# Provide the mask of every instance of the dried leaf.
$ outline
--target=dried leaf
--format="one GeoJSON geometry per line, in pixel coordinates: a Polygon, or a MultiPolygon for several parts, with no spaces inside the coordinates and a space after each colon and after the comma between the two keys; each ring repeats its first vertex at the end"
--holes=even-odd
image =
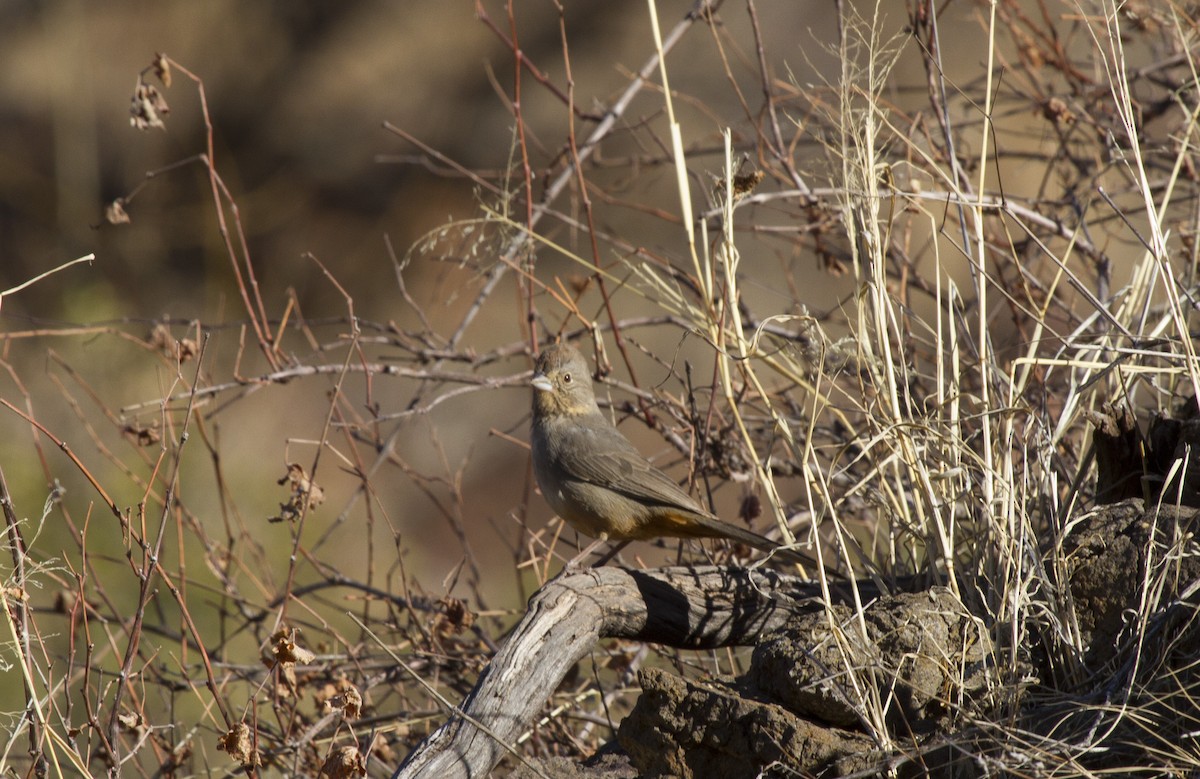
{"type": "Polygon", "coordinates": [[[104,218],[107,223],[114,225],[128,224],[132,221],[124,208],[124,198],[117,198],[109,203],[106,207],[104,213],[104,218]]]}
{"type": "Polygon", "coordinates": [[[161,441],[161,436],[157,428],[157,422],[148,427],[133,423],[129,423],[122,427],[122,434],[134,442],[139,446],[148,446],[156,444],[161,441]]]}
{"type": "Polygon", "coordinates": [[[762,515],[763,511],[761,499],[755,493],[747,493],[743,498],[739,510],[738,515],[741,520],[748,524],[762,515]]]}
{"type": "Polygon", "coordinates": [[[137,129],[142,130],[152,127],[166,129],[162,117],[170,112],[170,108],[157,88],[139,79],[131,103],[131,125],[137,129]]]}
{"type": "Polygon", "coordinates": [[[195,357],[198,352],[196,342],[191,339],[176,339],[167,325],[160,323],[155,325],[147,338],[147,343],[167,357],[180,363],[184,363],[195,357]]]}
{"type": "Polygon", "coordinates": [[[343,746],[334,750],[327,759],[320,771],[321,776],[328,776],[334,779],[348,779],[352,777],[360,777],[366,775],[365,759],[356,746],[343,746]]]}
{"type": "Polygon", "coordinates": [[[194,358],[198,353],[198,346],[193,339],[181,339],[176,342],[177,350],[177,359],[182,363],[194,358]]]}
{"type": "MultiPolygon", "coordinates": [[[[746,174],[736,174],[732,176],[733,200],[734,205],[743,200],[753,192],[765,177],[765,172],[756,170],[746,174]]],[[[724,177],[718,177],[712,193],[713,202],[720,203],[725,200],[725,191],[726,181],[724,177]]]]}
{"type": "Polygon", "coordinates": [[[272,636],[272,644],[271,648],[273,661],[284,665],[305,664],[311,663],[317,657],[314,653],[297,645],[296,640],[297,630],[284,628],[278,631],[272,636]]]}
{"type": "Polygon", "coordinates": [[[275,686],[275,693],[278,698],[282,699],[286,699],[294,697],[298,694],[298,683],[294,665],[290,664],[278,665],[277,682],[275,686]]]}
{"type": "Polygon", "coordinates": [[[434,622],[434,631],[441,636],[459,634],[473,625],[475,620],[475,616],[461,599],[446,597],[441,600],[442,611],[434,622]]]}
{"type": "Polygon", "coordinates": [[[274,517],[269,518],[269,522],[295,521],[299,519],[302,514],[307,500],[307,508],[312,509],[324,502],[324,492],[322,488],[310,479],[301,465],[293,463],[288,465],[288,474],[277,481],[280,485],[290,481],[291,494],[287,503],[280,504],[280,514],[274,517]]]}
{"type": "Polygon", "coordinates": [[[1076,116],[1070,109],[1065,101],[1058,97],[1053,97],[1043,103],[1042,108],[1042,113],[1044,117],[1061,127],[1073,125],[1076,121],[1076,116]]]}
{"type": "Polygon", "coordinates": [[[164,53],[156,53],[153,65],[155,74],[165,87],[169,88],[172,84],[172,76],[169,61],[167,57],[164,53]]]}
{"type": "Polygon", "coordinates": [[[754,190],[761,182],[765,176],[765,172],[756,170],[750,173],[735,175],[732,181],[734,198],[735,202],[738,201],[751,194],[754,190]]]}
{"type": "Polygon", "coordinates": [[[243,721],[238,723],[229,731],[218,739],[217,745],[219,749],[228,753],[242,765],[246,767],[262,765],[261,757],[257,750],[253,748],[250,727],[243,721]]]}
{"type": "Polygon", "coordinates": [[[323,702],[326,711],[338,710],[345,719],[350,720],[356,719],[361,715],[362,703],[362,696],[356,687],[346,681],[346,688],[340,693],[333,695],[323,702]]]}
{"type": "Polygon", "coordinates": [[[143,716],[140,712],[133,712],[123,711],[117,715],[117,719],[125,731],[139,735],[143,735],[148,728],[148,726],[143,716]]]}

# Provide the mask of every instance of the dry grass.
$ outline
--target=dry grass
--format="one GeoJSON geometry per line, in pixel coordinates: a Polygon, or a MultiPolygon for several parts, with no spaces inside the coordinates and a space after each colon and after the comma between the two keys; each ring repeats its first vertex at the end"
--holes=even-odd
{"type": "MultiPolygon", "coordinates": [[[[884,580],[921,572],[950,587],[994,626],[992,716],[961,741],[988,771],[1063,776],[1110,772],[1185,773],[1200,768],[1197,741],[1159,743],[1164,721],[1194,708],[1197,649],[1170,643],[1195,617],[1167,607],[1173,588],[1153,579],[1129,620],[1128,640],[1153,643],[1145,660],[1100,679],[1082,666],[1082,642],[1049,554],[1093,501],[1085,412],[1115,401],[1145,414],[1172,408],[1200,387],[1190,327],[1197,286],[1197,82],[1194,9],[1157,3],[1077,6],[1008,2],[947,10],[974,14],[975,62],[947,65],[935,15],[918,3],[903,35],[896,20],[846,9],[828,53],[842,67],[823,84],[802,83],[764,43],[767,10],[752,2],[719,13],[749,13],[749,26],[719,24],[702,13],[664,22],[641,72],[600,111],[530,61],[518,66],[511,167],[499,176],[469,171],[419,145],[426,163],[477,188],[480,217],[446,224],[394,260],[398,324],[363,321],[335,269],[317,262],[346,313],[335,321],[307,319],[294,298],[272,311],[212,145],[186,163],[204,168],[241,313],[207,322],[59,327],[5,333],[5,347],[52,363],[58,396],[36,396],[13,360],[6,361],[7,478],[73,485],[40,508],[8,501],[6,671],[23,679],[23,695],[7,697],[11,735],[0,758],[4,774],[172,776],[209,775],[385,775],[467,692],[529,593],[569,551],[534,493],[523,461],[503,471],[521,494],[511,507],[472,502],[438,414],[466,396],[486,405],[499,389],[523,386],[530,350],[560,334],[594,347],[608,405],[627,430],[644,424],[660,435],[657,455],[722,510],[802,545],[828,563],[884,580]],[[213,420],[259,397],[297,422],[271,526],[223,462],[242,434],[213,420]],[[443,581],[423,583],[405,568],[423,542],[396,529],[410,506],[388,505],[389,483],[405,482],[460,548],[443,581]],[[54,344],[83,342],[158,366],[159,401],[146,407],[94,379],[54,344]],[[677,86],[670,46],[697,36],[709,45],[708,76],[744,108],[723,116],[677,86]],[[441,304],[409,281],[432,267],[461,279],[447,327],[441,304]],[[670,253],[621,239],[618,214],[650,220],[670,253]],[[522,107],[537,97],[557,102],[566,131],[529,126],[522,107]],[[478,551],[498,533],[509,541],[505,595],[478,551]],[[1023,715],[1031,701],[1060,715],[1055,728],[1035,729],[1023,715]],[[796,273],[814,262],[833,282],[816,295],[796,273]],[[43,423],[52,404],[77,414],[70,429],[43,423]],[[480,336],[482,319],[507,323],[503,336],[480,336]],[[404,444],[417,424],[425,437],[419,456],[404,444]],[[989,752],[979,734],[1013,746],[989,752]],[[46,544],[48,525],[70,530],[46,544]]],[[[628,688],[638,666],[660,662],[697,674],[736,669],[737,655],[609,644],[546,705],[546,718],[515,749],[531,755],[585,755],[607,741],[637,692],[628,688]]],[[[885,726],[885,701],[863,694],[861,721],[884,751],[914,747],[885,726]]],[[[492,429],[518,453],[526,429],[508,420],[492,429]]],[[[515,51],[519,24],[480,16],[515,51]]],[[[173,101],[203,87],[176,77],[173,101]]],[[[144,89],[144,120],[162,115],[144,89]]],[[[555,70],[570,75],[570,39],[555,70]]]]}

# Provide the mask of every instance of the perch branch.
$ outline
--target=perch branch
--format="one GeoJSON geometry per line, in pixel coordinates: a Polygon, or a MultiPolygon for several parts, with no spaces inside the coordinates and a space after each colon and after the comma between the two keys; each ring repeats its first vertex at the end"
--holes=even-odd
{"type": "Polygon", "coordinates": [[[754,643],[759,636],[820,605],[809,597],[817,592],[816,588],[771,571],[706,567],[679,567],[640,571],[608,567],[590,569],[552,581],[532,596],[527,613],[451,718],[406,758],[392,779],[421,776],[464,777],[487,775],[506,753],[502,743],[514,743],[530,724],[570,669],[603,638],[638,640],[691,649],[705,649],[754,643]],[[487,734],[472,722],[485,724],[487,734]]]}

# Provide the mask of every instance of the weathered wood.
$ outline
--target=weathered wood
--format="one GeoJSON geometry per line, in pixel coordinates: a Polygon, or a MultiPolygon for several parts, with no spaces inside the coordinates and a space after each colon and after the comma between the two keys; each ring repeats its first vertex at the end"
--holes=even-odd
{"type": "Polygon", "coordinates": [[[1116,503],[1129,498],[1143,497],[1144,491],[1142,480],[1147,469],[1143,461],[1146,451],[1146,445],[1132,411],[1127,407],[1109,403],[1100,412],[1085,410],[1084,417],[1094,426],[1093,437],[1097,464],[1096,501],[1104,505],[1116,503]]]}
{"type": "Polygon", "coordinates": [[[714,567],[680,567],[643,571],[606,567],[585,570],[551,581],[532,597],[526,614],[480,678],[460,708],[473,722],[457,713],[407,757],[392,778],[424,776],[451,777],[485,777],[506,753],[502,743],[511,744],[527,729],[569,670],[604,638],[621,638],[694,649],[753,644],[758,637],[803,613],[821,608],[805,598],[817,594],[816,586],[772,572],[714,567]],[[484,725],[491,734],[483,732],[474,722],[484,725]]]}

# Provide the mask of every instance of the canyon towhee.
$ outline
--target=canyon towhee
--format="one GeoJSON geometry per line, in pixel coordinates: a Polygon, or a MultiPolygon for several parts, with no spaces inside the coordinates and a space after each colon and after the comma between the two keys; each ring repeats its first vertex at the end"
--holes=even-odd
{"type": "Polygon", "coordinates": [[[672,479],[648,462],[598,408],[587,364],[580,352],[568,344],[549,345],[538,357],[532,383],[534,388],[531,448],[537,482],[548,504],[575,529],[600,540],[641,540],[667,536],[685,538],[725,538],[765,551],[788,562],[814,565],[813,561],[800,553],[784,549],[767,538],[717,519],[685,492],[672,479]]]}

